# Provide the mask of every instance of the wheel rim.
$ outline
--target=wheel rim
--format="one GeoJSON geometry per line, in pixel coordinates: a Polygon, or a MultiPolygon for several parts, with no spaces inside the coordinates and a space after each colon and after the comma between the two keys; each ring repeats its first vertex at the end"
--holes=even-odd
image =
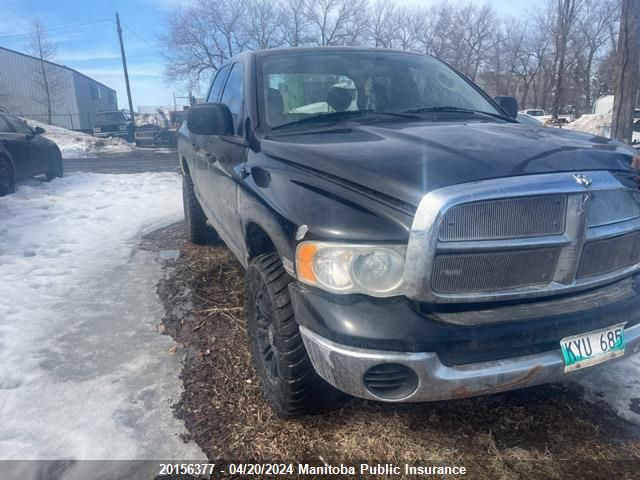
{"type": "Polygon", "coordinates": [[[276,339],[275,329],[273,321],[271,301],[267,290],[266,285],[262,284],[255,297],[255,301],[258,347],[268,376],[270,380],[275,381],[279,376],[280,371],[278,349],[276,339]]]}
{"type": "Polygon", "coordinates": [[[5,162],[0,162],[0,194],[5,195],[11,192],[12,182],[12,172],[10,166],[5,162]]]}

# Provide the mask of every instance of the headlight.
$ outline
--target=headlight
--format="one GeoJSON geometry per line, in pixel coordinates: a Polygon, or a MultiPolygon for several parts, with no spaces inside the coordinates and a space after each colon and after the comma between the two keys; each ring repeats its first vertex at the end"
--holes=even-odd
{"type": "Polygon", "coordinates": [[[297,277],[301,282],[321,288],[334,293],[361,293],[383,297],[403,294],[401,290],[404,270],[406,247],[393,245],[355,245],[320,242],[303,242],[298,245],[296,253],[296,265],[297,277]]]}
{"type": "Polygon", "coordinates": [[[128,130],[127,129],[127,126],[125,125],[120,125],[119,128],[119,130],[124,131],[128,130]]]}
{"type": "Polygon", "coordinates": [[[94,133],[99,133],[101,132],[101,128],[99,127],[94,127],[93,130],[94,133]]]}

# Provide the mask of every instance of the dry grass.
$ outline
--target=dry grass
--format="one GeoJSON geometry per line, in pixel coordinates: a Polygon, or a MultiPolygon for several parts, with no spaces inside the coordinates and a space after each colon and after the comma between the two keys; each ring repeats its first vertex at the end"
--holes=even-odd
{"type": "Polygon", "coordinates": [[[158,288],[166,307],[165,331],[177,340],[186,356],[183,377],[185,392],[175,410],[185,421],[191,435],[211,459],[307,462],[318,464],[325,460],[331,464],[367,462],[428,464],[434,462],[465,465],[473,474],[467,478],[495,479],[528,478],[565,478],[584,471],[583,478],[637,478],[640,461],[640,442],[629,426],[603,405],[592,405],[582,400],[576,386],[551,385],[480,398],[414,405],[392,405],[352,399],[335,410],[294,421],[283,421],[274,416],[264,401],[250,359],[246,337],[243,305],[244,271],[224,246],[198,247],[185,242],[180,224],[163,230],[147,240],[149,247],[161,240],[161,248],[180,248],[182,254],[158,288]]]}

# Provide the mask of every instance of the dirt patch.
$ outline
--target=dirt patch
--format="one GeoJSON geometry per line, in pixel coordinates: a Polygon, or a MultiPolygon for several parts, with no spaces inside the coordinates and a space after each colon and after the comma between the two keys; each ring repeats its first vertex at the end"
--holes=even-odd
{"type": "Polygon", "coordinates": [[[590,404],[583,400],[577,387],[569,385],[550,385],[491,396],[437,403],[393,405],[355,399],[348,400],[335,410],[293,421],[283,421],[273,415],[263,399],[250,359],[244,320],[244,270],[222,244],[203,247],[193,245],[186,241],[182,224],[175,224],[144,238],[143,247],[154,250],[181,250],[178,259],[166,261],[165,276],[157,288],[166,308],[166,316],[160,329],[174,338],[181,345],[176,353],[185,355],[183,377],[185,392],[175,408],[176,414],[184,420],[191,436],[211,459],[300,462],[340,464],[366,462],[422,465],[432,462],[466,466],[472,478],[488,479],[515,478],[566,478],[580,472],[581,478],[636,478],[640,459],[640,441],[630,425],[616,416],[603,404],[590,404]]]}

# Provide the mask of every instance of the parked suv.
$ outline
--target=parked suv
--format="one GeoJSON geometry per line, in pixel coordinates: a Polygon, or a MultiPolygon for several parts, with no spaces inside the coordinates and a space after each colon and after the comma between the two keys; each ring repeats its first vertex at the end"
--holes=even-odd
{"type": "Polygon", "coordinates": [[[640,349],[640,196],[635,149],[605,138],[559,129],[533,129],[516,121],[517,103],[511,96],[492,99],[469,80],[436,58],[391,50],[336,48],[298,48],[243,53],[222,66],[213,80],[206,104],[194,106],[179,133],[179,158],[183,175],[183,197],[188,232],[193,243],[205,243],[215,231],[247,270],[246,315],[253,360],[266,397],[278,416],[291,417],[310,411],[338,390],[362,398],[395,402],[451,399],[498,392],[558,380],[587,367],[635,355],[640,349]]]}
{"type": "Polygon", "coordinates": [[[129,142],[135,142],[133,122],[127,113],[123,111],[106,111],[104,112],[98,112],[96,115],[93,131],[93,136],[106,138],[111,137],[118,137],[126,139],[129,142]]]}

